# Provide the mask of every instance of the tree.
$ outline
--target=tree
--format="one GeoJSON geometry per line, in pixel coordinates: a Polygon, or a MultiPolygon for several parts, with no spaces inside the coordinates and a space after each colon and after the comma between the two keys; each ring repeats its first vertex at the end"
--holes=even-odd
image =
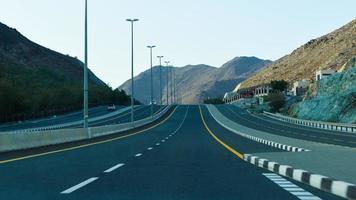
{"type": "Polygon", "coordinates": [[[223,98],[221,97],[217,97],[219,98],[215,98],[209,99],[211,98],[204,100],[204,104],[224,104],[223,98]]]}
{"type": "Polygon", "coordinates": [[[282,92],[286,90],[288,85],[288,84],[289,83],[284,80],[274,80],[273,82],[272,80],[270,84],[273,90],[273,91],[278,92],[282,92]]]}
{"type": "Polygon", "coordinates": [[[1,80],[3,81],[0,81],[0,114],[1,112],[0,120],[7,120],[7,118],[14,118],[14,116],[18,116],[21,115],[22,117],[25,112],[29,111],[29,105],[25,97],[22,93],[21,90],[10,81],[5,80],[1,80]]]}
{"type": "Polygon", "coordinates": [[[284,94],[282,93],[270,93],[268,96],[269,104],[272,109],[273,112],[278,112],[280,108],[282,108],[285,104],[286,103],[284,94]]]}

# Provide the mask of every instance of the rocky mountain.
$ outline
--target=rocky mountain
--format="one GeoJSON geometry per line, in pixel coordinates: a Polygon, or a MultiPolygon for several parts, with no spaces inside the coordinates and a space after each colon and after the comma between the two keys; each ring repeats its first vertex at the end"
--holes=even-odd
{"type": "Polygon", "coordinates": [[[289,114],[294,117],[311,120],[335,122],[350,123],[356,123],[356,57],[354,57],[346,64],[343,72],[336,73],[315,83],[315,86],[310,88],[308,92],[307,98],[303,101],[297,103],[291,107],[289,114]]]}
{"type": "Polygon", "coordinates": [[[270,65],[266,68],[242,83],[241,87],[248,87],[264,83],[268,83],[272,80],[284,79],[291,84],[297,80],[308,79],[312,81],[315,75],[315,72],[320,69],[331,69],[338,70],[350,59],[356,54],[356,18],[354,20],[342,27],[328,34],[318,38],[310,40],[310,41],[297,49],[290,54],[281,58],[270,65]]]}
{"type": "MultiPolygon", "coordinates": [[[[237,57],[218,68],[206,65],[189,65],[182,67],[169,67],[168,69],[174,69],[176,74],[176,82],[178,90],[178,96],[182,101],[182,103],[190,104],[201,103],[208,98],[215,98],[223,95],[225,92],[233,89],[235,85],[244,80],[271,63],[269,60],[264,60],[254,57],[237,57]]],[[[135,84],[135,97],[140,101],[144,103],[149,103],[150,99],[150,70],[143,72],[134,78],[135,84]]],[[[155,66],[153,69],[154,79],[154,99],[159,100],[159,67],[155,66]]],[[[131,86],[130,81],[126,81],[119,89],[124,89],[129,95],[131,91],[131,86]]],[[[164,78],[161,86],[166,89],[167,83],[166,78],[164,78]]],[[[166,77],[167,68],[163,67],[163,77],[166,77]]],[[[163,95],[163,99],[166,100],[166,90],[164,89],[163,95]]],[[[168,84],[170,87],[170,80],[168,84]]]]}
{"type": "MultiPolygon", "coordinates": [[[[81,109],[83,100],[83,68],[84,64],[76,58],[61,54],[32,42],[16,30],[0,23],[0,121],[14,121],[46,116],[81,109]]],[[[114,91],[91,72],[89,72],[89,105],[92,106],[105,104],[113,102],[117,103],[123,99],[127,102],[127,95],[119,91],[114,91]]]]}
{"type": "MultiPolygon", "coordinates": [[[[17,82],[21,81],[20,77],[27,79],[26,77],[32,77],[24,84],[38,84],[50,82],[55,85],[57,81],[61,82],[57,84],[63,84],[60,80],[72,81],[77,82],[83,80],[83,63],[76,58],[61,54],[39,45],[29,40],[15,29],[9,27],[4,24],[0,23],[0,77],[5,77],[11,79],[15,79],[17,82]],[[46,74],[42,76],[41,74],[46,74]]],[[[91,72],[89,72],[89,77],[92,84],[97,85],[103,85],[106,83],[103,82],[91,72]]]]}

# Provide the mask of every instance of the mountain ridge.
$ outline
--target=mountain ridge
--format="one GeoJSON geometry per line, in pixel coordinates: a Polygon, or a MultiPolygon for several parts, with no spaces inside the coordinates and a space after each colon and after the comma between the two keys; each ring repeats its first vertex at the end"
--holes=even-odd
{"type": "MultiPolygon", "coordinates": [[[[59,73],[64,73],[64,75],[74,80],[77,79],[82,79],[83,75],[82,69],[84,65],[81,61],[76,58],[71,57],[60,53],[38,44],[30,40],[15,29],[8,26],[0,22],[0,61],[10,62],[17,65],[21,65],[21,67],[34,68],[45,67],[55,71],[59,73]]],[[[104,85],[105,83],[100,79],[90,70],[88,70],[89,76],[89,80],[95,84],[104,85]]]]}
{"type": "MultiPolygon", "coordinates": [[[[268,65],[272,62],[268,60],[263,60],[256,57],[239,56],[241,57],[236,57],[223,65],[219,68],[203,64],[195,65],[187,65],[183,67],[169,67],[169,69],[175,68],[176,72],[178,92],[178,96],[182,98],[182,103],[188,104],[203,103],[204,100],[208,98],[215,98],[223,95],[227,91],[232,90],[236,84],[244,80],[252,74],[268,65]]],[[[150,100],[149,85],[146,84],[150,82],[150,70],[147,70],[134,77],[135,83],[135,97],[143,103],[149,103],[150,100]]],[[[153,69],[154,79],[154,87],[156,91],[159,89],[159,67],[155,66],[153,69]]],[[[125,90],[129,95],[131,92],[130,79],[123,84],[118,88],[125,90]]],[[[163,78],[163,98],[165,103],[166,95],[165,89],[167,85],[166,78],[163,78]]],[[[154,99],[159,99],[157,92],[154,96],[154,99]]]]}
{"type": "Polygon", "coordinates": [[[338,29],[320,37],[311,40],[293,51],[289,54],[281,58],[274,62],[266,68],[248,79],[241,84],[241,88],[251,87],[256,85],[268,83],[273,80],[284,79],[291,85],[298,80],[307,79],[313,83],[315,71],[322,69],[329,69],[338,70],[351,58],[356,54],[356,19],[355,19],[338,29]]]}
{"type": "MultiPolygon", "coordinates": [[[[28,39],[15,29],[0,22],[0,122],[23,120],[39,117],[43,117],[72,111],[82,109],[83,105],[83,72],[84,64],[76,58],[61,54],[48,48],[42,46],[28,39]]],[[[89,106],[94,106],[112,103],[121,104],[128,104],[129,98],[124,92],[112,89],[102,81],[92,72],[88,69],[89,87],[89,106]]]]}

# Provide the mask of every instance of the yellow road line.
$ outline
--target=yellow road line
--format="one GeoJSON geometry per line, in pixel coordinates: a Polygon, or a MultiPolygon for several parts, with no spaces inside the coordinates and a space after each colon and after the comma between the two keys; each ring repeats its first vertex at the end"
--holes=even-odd
{"type": "Polygon", "coordinates": [[[33,158],[36,157],[48,155],[72,150],[83,148],[95,145],[106,143],[121,139],[136,135],[142,133],[146,131],[154,128],[162,124],[172,117],[173,113],[174,114],[178,107],[176,107],[170,115],[165,119],[159,123],[157,124],[140,131],[126,135],[117,137],[110,139],[91,143],[77,146],[58,150],[52,151],[36,154],[31,155],[27,156],[10,159],[6,160],[0,161],[0,164],[2,164],[16,161],[33,158]]]}
{"type": "Polygon", "coordinates": [[[228,145],[226,144],[221,140],[211,131],[207,125],[203,116],[201,107],[199,104],[199,108],[202,121],[205,127],[209,133],[213,138],[227,149],[234,154],[239,158],[243,160],[244,156],[242,155],[244,154],[237,151],[228,145]]]}

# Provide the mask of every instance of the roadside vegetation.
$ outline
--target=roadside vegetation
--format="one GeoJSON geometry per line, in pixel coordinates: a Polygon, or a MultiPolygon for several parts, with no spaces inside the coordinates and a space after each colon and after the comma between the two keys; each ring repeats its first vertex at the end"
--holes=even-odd
{"type": "Polygon", "coordinates": [[[211,100],[211,98],[204,100],[204,104],[224,104],[223,98],[221,97],[217,97],[219,98],[212,98],[211,100]]]}
{"type": "MultiPolygon", "coordinates": [[[[0,122],[5,122],[25,120],[29,119],[61,114],[82,109],[83,97],[82,87],[80,83],[63,83],[63,85],[58,84],[43,86],[32,83],[30,84],[23,84],[7,79],[0,78],[0,122]]],[[[91,107],[110,104],[123,105],[130,105],[130,97],[123,90],[113,89],[105,85],[98,85],[90,84],[89,91],[89,106],[91,107]]]]}
{"type": "Polygon", "coordinates": [[[286,103],[285,91],[286,91],[288,86],[288,82],[284,80],[274,80],[273,82],[272,80],[270,84],[272,88],[272,93],[268,93],[270,94],[265,99],[273,112],[277,112],[282,108],[283,108],[286,103]]]}

